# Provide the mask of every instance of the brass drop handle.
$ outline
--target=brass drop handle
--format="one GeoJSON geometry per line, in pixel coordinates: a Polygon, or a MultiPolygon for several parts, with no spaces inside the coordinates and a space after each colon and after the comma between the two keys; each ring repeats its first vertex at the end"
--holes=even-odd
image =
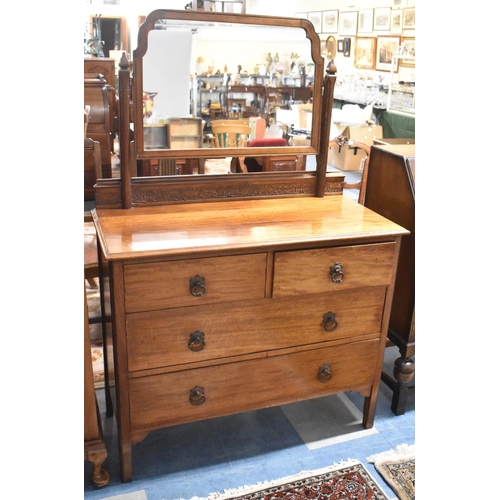
{"type": "Polygon", "coordinates": [[[195,331],[190,334],[188,345],[189,349],[194,352],[198,352],[204,349],[206,345],[204,333],[200,331],[195,331]]]}
{"type": "Polygon", "coordinates": [[[338,262],[335,262],[330,268],[330,274],[332,282],[337,283],[343,282],[344,278],[343,265],[338,262]]]}
{"type": "Polygon", "coordinates": [[[323,326],[325,331],[330,332],[334,330],[338,325],[336,318],[335,313],[334,313],[330,311],[324,315],[323,320],[323,326]]]}
{"type": "Polygon", "coordinates": [[[321,382],[325,382],[329,381],[332,377],[331,367],[327,364],[323,364],[318,370],[318,380],[321,382]]]}
{"type": "Polygon", "coordinates": [[[196,386],[190,390],[189,399],[191,404],[196,406],[200,405],[204,403],[206,399],[203,387],[196,386]]]}
{"type": "Polygon", "coordinates": [[[191,278],[189,283],[190,289],[192,295],[197,297],[202,296],[204,295],[206,291],[205,280],[204,278],[198,275],[197,275],[192,278],[191,278]]]}

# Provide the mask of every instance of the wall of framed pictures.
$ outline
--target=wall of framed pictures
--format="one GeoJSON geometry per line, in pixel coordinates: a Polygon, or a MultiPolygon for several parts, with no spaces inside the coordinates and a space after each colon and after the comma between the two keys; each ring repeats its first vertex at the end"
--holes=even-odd
{"type": "MultiPolygon", "coordinates": [[[[307,18],[315,27],[325,45],[327,40],[331,43],[335,40],[337,48],[334,59],[339,75],[355,72],[369,71],[385,73],[390,73],[392,55],[396,55],[403,43],[410,54],[415,55],[415,6],[404,0],[394,0],[390,2],[386,1],[391,6],[373,6],[369,8],[348,8],[344,6],[355,2],[343,2],[339,9],[309,10],[294,13],[295,17],[307,18]]],[[[398,63],[401,67],[414,68],[415,58],[400,59],[398,63]]],[[[356,2],[356,5],[367,5],[368,3],[356,2]]],[[[328,2],[330,7],[333,2],[328,2]]],[[[326,58],[330,55],[325,53],[326,58]]]]}

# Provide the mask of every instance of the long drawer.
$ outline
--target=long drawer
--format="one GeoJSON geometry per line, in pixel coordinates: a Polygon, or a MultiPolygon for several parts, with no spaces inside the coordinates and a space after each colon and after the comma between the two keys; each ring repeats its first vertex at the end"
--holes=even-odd
{"type": "Polygon", "coordinates": [[[332,347],[196,369],[138,378],[129,380],[130,415],[132,430],[138,433],[165,426],[273,406],[350,390],[368,390],[372,384],[376,366],[379,340],[373,340],[332,347]]]}
{"type": "Polygon", "coordinates": [[[194,305],[237,301],[263,298],[265,293],[266,253],[217,257],[141,264],[125,265],[124,270],[125,294],[125,306],[126,312],[148,311],[194,305]],[[199,282],[198,286],[193,284],[196,278],[199,282]]]}
{"type": "Polygon", "coordinates": [[[233,304],[218,304],[130,314],[126,318],[128,371],[136,371],[208,360],[346,338],[364,334],[378,333],[381,329],[382,313],[386,291],[386,287],[374,287],[366,289],[290,298],[256,300],[233,304]]]}
{"type": "Polygon", "coordinates": [[[392,281],[396,243],[391,243],[374,244],[278,252],[275,256],[274,270],[273,297],[279,297],[301,295],[308,293],[336,291],[367,286],[389,285],[392,281]]]}

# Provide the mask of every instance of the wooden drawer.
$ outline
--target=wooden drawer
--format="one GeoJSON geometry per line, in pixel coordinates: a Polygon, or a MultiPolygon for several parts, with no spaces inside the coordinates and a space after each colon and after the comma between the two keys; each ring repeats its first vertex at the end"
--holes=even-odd
{"type": "Polygon", "coordinates": [[[125,306],[126,312],[137,312],[221,302],[229,302],[263,298],[265,291],[266,253],[175,261],[128,265],[124,266],[125,298],[125,306]],[[203,295],[197,296],[192,295],[190,287],[190,280],[196,276],[201,276],[205,282],[205,291],[203,295]]]}
{"type": "Polygon", "coordinates": [[[130,372],[221,358],[353,337],[357,335],[379,333],[381,328],[382,314],[386,291],[386,287],[374,287],[365,291],[355,290],[295,298],[265,299],[227,304],[220,304],[129,314],[126,319],[128,368],[130,372]],[[334,313],[335,318],[324,323],[324,315],[330,312],[334,313]]]}
{"type": "Polygon", "coordinates": [[[215,366],[133,379],[129,380],[131,425],[133,432],[147,431],[165,426],[273,406],[349,390],[358,390],[366,394],[373,382],[379,347],[378,339],[338,346],[215,366]],[[197,387],[203,388],[206,400],[201,404],[195,405],[190,402],[190,391],[197,387]],[[332,376],[326,383],[319,380],[318,372],[324,364],[329,364],[332,376]]]}
{"type": "Polygon", "coordinates": [[[277,252],[275,256],[275,265],[273,289],[273,297],[280,297],[332,291],[336,291],[367,286],[389,285],[392,281],[396,247],[395,243],[376,244],[325,248],[319,249],[277,252]],[[341,264],[343,276],[339,274],[334,277],[343,280],[339,282],[334,282],[330,274],[331,267],[337,263],[341,264]]]}

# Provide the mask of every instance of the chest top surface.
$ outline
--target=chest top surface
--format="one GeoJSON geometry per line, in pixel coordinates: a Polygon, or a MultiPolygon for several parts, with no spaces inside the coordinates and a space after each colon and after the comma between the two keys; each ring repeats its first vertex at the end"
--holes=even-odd
{"type": "Polygon", "coordinates": [[[332,196],[323,198],[316,197],[215,202],[199,204],[184,204],[133,209],[97,209],[92,212],[98,235],[106,259],[115,260],[187,254],[194,255],[209,252],[224,252],[279,248],[296,244],[350,241],[360,239],[366,240],[408,234],[407,230],[344,196],[332,196]]]}

